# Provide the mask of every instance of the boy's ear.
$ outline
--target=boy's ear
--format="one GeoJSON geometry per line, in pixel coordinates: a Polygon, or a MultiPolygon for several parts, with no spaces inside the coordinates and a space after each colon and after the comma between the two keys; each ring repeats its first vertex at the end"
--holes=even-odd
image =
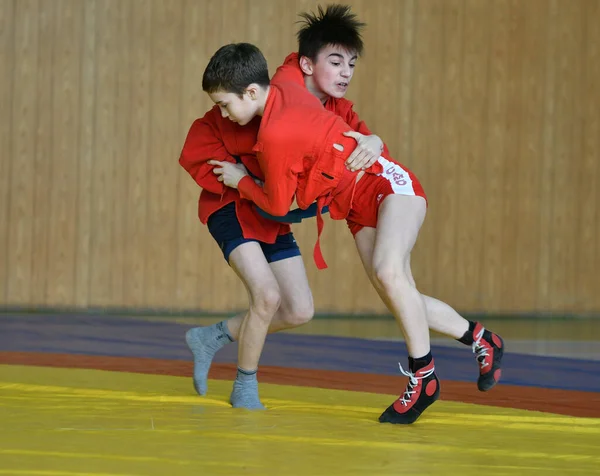
{"type": "Polygon", "coordinates": [[[258,84],[252,83],[247,87],[245,91],[252,100],[255,100],[258,96],[258,91],[260,87],[258,84]]]}
{"type": "Polygon", "coordinates": [[[312,75],[314,71],[313,64],[312,60],[305,56],[301,56],[299,60],[299,65],[302,71],[305,75],[312,75]]]}

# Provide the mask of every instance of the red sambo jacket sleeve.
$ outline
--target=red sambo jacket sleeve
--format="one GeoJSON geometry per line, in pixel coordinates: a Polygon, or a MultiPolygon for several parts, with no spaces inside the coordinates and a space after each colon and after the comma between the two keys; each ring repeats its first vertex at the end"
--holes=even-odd
{"type": "MultiPolygon", "coordinates": [[[[372,135],[372,133],[364,121],[360,119],[358,114],[353,109],[353,103],[345,98],[335,99],[337,98],[331,98],[331,100],[326,103],[326,108],[343,118],[346,123],[354,130],[366,136],[372,135]]],[[[377,174],[381,173],[384,170],[379,162],[375,162],[370,168],[366,170],[368,173],[377,174]]],[[[381,154],[385,159],[391,160],[387,146],[384,142],[381,154]]]]}
{"type": "Polygon", "coordinates": [[[228,152],[221,138],[222,134],[218,126],[219,112],[213,108],[201,118],[194,121],[187,135],[179,160],[180,165],[189,173],[199,186],[208,191],[220,195],[224,193],[227,187],[217,180],[217,176],[213,172],[213,165],[207,164],[209,160],[229,161],[235,163],[235,159],[228,152]]]}
{"type": "Polygon", "coordinates": [[[263,187],[257,185],[251,177],[245,177],[238,183],[238,189],[241,197],[252,201],[261,209],[274,216],[283,216],[289,211],[297,188],[297,174],[301,172],[301,161],[295,160],[293,156],[286,155],[283,151],[276,150],[276,147],[267,147],[263,150],[258,152],[257,157],[265,178],[263,187]]]}

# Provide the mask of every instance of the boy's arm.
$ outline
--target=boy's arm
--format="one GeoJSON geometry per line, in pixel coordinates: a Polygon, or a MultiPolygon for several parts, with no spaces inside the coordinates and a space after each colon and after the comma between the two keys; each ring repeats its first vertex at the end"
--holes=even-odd
{"type": "Polygon", "coordinates": [[[200,187],[210,192],[217,194],[222,194],[227,188],[223,183],[218,181],[216,176],[213,172],[213,166],[208,164],[207,161],[213,159],[221,161],[226,161],[235,163],[235,159],[229,154],[222,140],[220,131],[218,127],[214,115],[216,110],[212,109],[207,112],[203,118],[195,120],[187,135],[179,160],[180,165],[187,171],[200,187]]]}
{"type": "MultiPolygon", "coordinates": [[[[358,115],[351,106],[348,110],[344,119],[349,126],[355,131],[367,136],[373,135],[373,134],[368,127],[365,122],[360,119],[358,115]]],[[[389,156],[389,151],[386,144],[382,140],[383,148],[382,155],[389,156]]]]}
{"type": "Polygon", "coordinates": [[[297,174],[301,171],[295,166],[293,158],[280,155],[276,155],[270,158],[265,153],[258,153],[258,159],[265,176],[263,187],[259,186],[249,175],[240,180],[237,187],[241,197],[252,201],[261,209],[268,214],[275,216],[284,216],[289,212],[297,187],[297,174]]]}

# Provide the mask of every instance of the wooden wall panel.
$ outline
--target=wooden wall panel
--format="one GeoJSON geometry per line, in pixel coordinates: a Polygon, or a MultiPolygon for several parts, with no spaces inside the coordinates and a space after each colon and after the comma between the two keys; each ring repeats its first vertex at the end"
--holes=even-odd
{"type": "Polygon", "coordinates": [[[0,213],[0,299],[4,302],[8,293],[8,282],[14,278],[8,267],[8,251],[9,239],[8,232],[10,220],[10,183],[12,163],[13,119],[12,121],[15,59],[15,0],[5,1],[0,1],[0,62],[3,66],[0,71],[0,213]]]}
{"type": "Polygon", "coordinates": [[[582,34],[585,21],[585,3],[576,3],[560,12],[560,17],[555,17],[554,29],[555,33],[554,39],[559,43],[552,73],[555,79],[554,98],[555,118],[554,122],[552,200],[553,215],[549,254],[552,261],[549,273],[550,307],[560,310],[566,310],[577,305],[578,298],[577,293],[578,275],[576,255],[579,237],[576,232],[579,212],[581,204],[578,198],[583,191],[577,185],[577,179],[582,163],[582,116],[586,99],[582,92],[582,70],[585,48],[582,34]]]}
{"type": "Polygon", "coordinates": [[[124,251],[123,256],[123,285],[124,301],[133,307],[142,307],[146,305],[147,236],[149,183],[149,173],[151,104],[150,100],[152,55],[149,46],[152,36],[152,8],[144,8],[147,2],[143,0],[128,1],[126,16],[130,48],[128,52],[126,71],[130,72],[130,80],[123,83],[123,93],[128,97],[129,111],[124,124],[127,140],[121,165],[127,172],[124,188],[125,195],[122,208],[126,211],[123,233],[120,239],[120,245],[124,251]]]}
{"type": "MultiPolygon", "coordinates": [[[[52,194],[64,189],[70,183],[78,183],[76,178],[70,177],[70,182],[62,181],[55,190],[48,185],[54,180],[53,173],[59,161],[49,159],[55,157],[55,132],[52,126],[54,116],[60,112],[54,106],[53,89],[60,86],[59,79],[53,76],[59,71],[54,66],[57,32],[56,8],[45,8],[37,15],[38,45],[39,54],[36,69],[37,120],[32,125],[32,141],[35,145],[35,155],[30,159],[33,163],[33,175],[29,178],[33,191],[32,235],[35,243],[35,251],[30,258],[32,271],[31,280],[27,285],[32,291],[29,304],[46,304],[45,300],[49,293],[49,288],[56,284],[59,276],[55,276],[51,281],[47,278],[55,273],[61,274],[59,269],[51,268],[57,260],[50,260],[50,237],[53,233],[60,232],[61,228],[53,223],[53,209],[52,194]]],[[[76,154],[78,150],[71,150],[70,154],[76,154]]],[[[71,204],[75,204],[76,200],[71,200],[71,204]]],[[[73,292],[72,286],[68,291],[73,292]]]]}
{"type": "Polygon", "coordinates": [[[149,145],[150,154],[157,159],[150,161],[148,169],[148,199],[147,234],[144,241],[147,245],[146,287],[154,291],[146,295],[147,304],[151,307],[164,307],[169,305],[174,295],[176,253],[177,219],[177,196],[176,192],[179,182],[184,179],[171,160],[174,151],[171,142],[179,133],[179,123],[175,120],[180,114],[180,95],[183,66],[183,55],[173,53],[183,48],[183,31],[181,27],[185,15],[182,2],[170,2],[152,1],[152,34],[150,47],[152,52],[150,106],[151,115],[149,145]]]}
{"type": "MultiPolygon", "coordinates": [[[[114,140],[116,115],[117,89],[116,81],[119,44],[117,35],[119,14],[125,4],[112,0],[95,3],[96,29],[86,34],[95,34],[96,72],[94,89],[95,103],[92,119],[94,126],[94,141],[91,174],[90,245],[89,290],[88,305],[103,306],[111,304],[111,290],[113,274],[115,273],[117,260],[112,251],[111,240],[114,224],[114,214],[116,189],[113,178],[118,173],[123,173],[124,169],[116,169],[115,164],[118,158],[114,140]]],[[[149,248],[150,242],[146,241],[145,247],[149,248]]],[[[126,156],[122,155],[121,159],[126,161],[126,156]]]]}
{"type": "Polygon", "coordinates": [[[589,312],[597,311],[599,283],[597,266],[600,261],[600,118],[598,112],[600,108],[600,96],[597,83],[600,78],[600,30],[594,26],[596,18],[600,17],[600,2],[589,3],[583,27],[584,35],[583,79],[581,93],[584,98],[581,125],[583,133],[582,144],[582,164],[580,171],[578,187],[582,191],[578,201],[580,208],[579,225],[576,233],[579,238],[576,242],[578,257],[577,261],[579,298],[578,306],[589,312]]]}
{"type": "Polygon", "coordinates": [[[517,151],[518,161],[518,168],[514,178],[517,183],[518,214],[512,219],[518,229],[515,246],[518,255],[514,267],[514,278],[517,288],[511,307],[515,311],[525,311],[529,309],[538,309],[538,277],[540,273],[540,238],[542,234],[542,218],[545,212],[540,207],[542,196],[542,188],[548,181],[544,175],[548,169],[547,164],[548,152],[545,146],[546,134],[546,96],[548,83],[546,74],[549,58],[548,40],[550,31],[548,24],[552,9],[545,0],[537,0],[533,2],[525,2],[523,13],[525,30],[519,50],[522,58],[523,72],[521,78],[521,89],[518,99],[520,103],[520,114],[513,117],[515,125],[521,132],[520,147],[517,151]]]}
{"type": "MultiPolygon", "coordinates": [[[[77,210],[74,218],[77,228],[77,240],[75,249],[71,251],[74,261],[74,272],[75,280],[74,299],[67,304],[62,302],[61,305],[71,305],[84,308],[90,306],[90,300],[93,259],[92,237],[96,210],[92,190],[97,190],[98,178],[94,173],[97,166],[95,162],[97,142],[96,138],[97,76],[104,65],[98,63],[97,57],[99,42],[96,33],[99,20],[100,6],[95,2],[84,2],[81,19],[82,27],[80,41],[81,45],[79,107],[79,122],[76,132],[78,136],[77,179],[77,210]]],[[[138,207],[132,210],[136,216],[140,216],[144,210],[138,207]]],[[[129,249],[129,256],[133,255],[137,249],[129,249]]],[[[130,299],[130,305],[135,306],[135,301],[130,299]]],[[[123,154],[127,156],[127,149],[123,154]]]]}
{"type": "Polygon", "coordinates": [[[35,253],[35,246],[32,226],[34,213],[34,190],[30,182],[33,175],[36,144],[32,137],[32,132],[37,128],[38,110],[37,79],[39,36],[37,11],[40,3],[36,0],[23,0],[15,3],[14,22],[14,74],[12,100],[12,140],[11,155],[6,158],[10,160],[8,211],[8,220],[3,234],[7,234],[8,250],[6,263],[9,273],[6,292],[16,304],[26,304],[31,301],[33,291],[30,285],[32,276],[31,263],[35,253]]]}
{"type": "Polygon", "coordinates": [[[440,61],[442,65],[441,76],[443,80],[443,93],[438,104],[440,119],[438,134],[434,139],[439,144],[437,155],[432,158],[435,165],[432,170],[432,177],[439,177],[435,184],[435,190],[428,184],[426,184],[429,195],[433,194],[428,219],[433,224],[431,232],[436,238],[429,252],[434,256],[433,285],[430,292],[443,301],[454,304],[462,293],[456,286],[456,279],[450,279],[447,273],[456,271],[456,256],[457,236],[455,229],[461,207],[457,198],[459,187],[459,171],[456,165],[461,159],[460,143],[457,139],[464,122],[456,117],[457,111],[461,111],[463,102],[461,95],[462,80],[461,74],[464,46],[462,39],[462,33],[464,26],[464,2],[459,0],[444,3],[442,38],[440,61]],[[443,211],[438,209],[438,203],[444,203],[443,211]]]}
{"type": "MultiPolygon", "coordinates": [[[[272,73],[287,54],[295,49],[298,12],[317,8],[314,0],[55,0],[0,0],[0,239],[0,306],[8,306],[232,311],[246,306],[246,291],[222,257],[205,227],[197,219],[198,188],[176,162],[190,125],[212,105],[201,89],[201,75],[211,55],[225,42],[251,41],[263,49],[272,73]]],[[[428,215],[413,256],[413,272],[421,290],[465,311],[600,313],[600,93],[600,37],[596,25],[600,10],[598,0],[489,0],[354,0],[347,2],[365,23],[365,55],[360,59],[348,96],[371,129],[385,139],[393,155],[419,175],[429,197],[428,215]]],[[[314,220],[293,227],[307,266],[318,312],[386,312],[365,275],[346,223],[327,220],[322,247],[331,269],[319,272],[311,262],[316,232],[314,220]]]]}
{"type": "Polygon", "coordinates": [[[47,284],[47,301],[49,305],[74,301],[75,281],[75,256],[73,252],[77,245],[77,217],[79,141],[81,76],[81,39],[83,31],[83,3],[61,0],[53,2],[55,10],[55,27],[52,35],[49,39],[53,47],[51,79],[52,87],[52,101],[50,129],[52,136],[52,148],[47,151],[53,159],[51,162],[52,168],[47,177],[47,183],[50,187],[48,216],[49,220],[48,241],[47,248],[54,251],[48,255],[47,276],[52,277],[47,284]]]}
{"type": "MultiPolygon", "coordinates": [[[[488,162],[486,142],[488,137],[486,133],[489,122],[488,115],[491,98],[489,89],[490,77],[491,48],[493,31],[492,16],[495,5],[475,0],[466,0],[465,5],[462,35],[463,48],[461,70],[460,109],[452,116],[462,122],[456,139],[459,143],[459,159],[455,164],[458,174],[456,182],[457,190],[454,198],[460,207],[455,227],[456,239],[455,250],[447,250],[455,255],[454,269],[456,281],[456,294],[461,296],[465,306],[469,308],[482,308],[482,286],[481,265],[483,259],[484,214],[495,210],[486,210],[484,206],[489,184],[485,184],[485,175],[488,162]]],[[[446,271],[448,278],[451,278],[452,268],[446,271]]],[[[436,181],[429,187],[435,190],[436,181]]]]}

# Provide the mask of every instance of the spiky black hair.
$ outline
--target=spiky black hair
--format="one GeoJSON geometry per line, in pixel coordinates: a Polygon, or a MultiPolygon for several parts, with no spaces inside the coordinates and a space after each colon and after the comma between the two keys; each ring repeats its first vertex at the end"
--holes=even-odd
{"type": "Polygon", "coordinates": [[[363,42],[360,31],[367,25],[359,21],[355,14],[351,12],[350,6],[338,4],[330,4],[324,9],[319,5],[317,13],[304,12],[298,15],[304,20],[298,21],[303,25],[297,33],[299,57],[306,56],[314,61],[322,48],[329,45],[340,46],[361,56],[363,49],[363,42]]]}

